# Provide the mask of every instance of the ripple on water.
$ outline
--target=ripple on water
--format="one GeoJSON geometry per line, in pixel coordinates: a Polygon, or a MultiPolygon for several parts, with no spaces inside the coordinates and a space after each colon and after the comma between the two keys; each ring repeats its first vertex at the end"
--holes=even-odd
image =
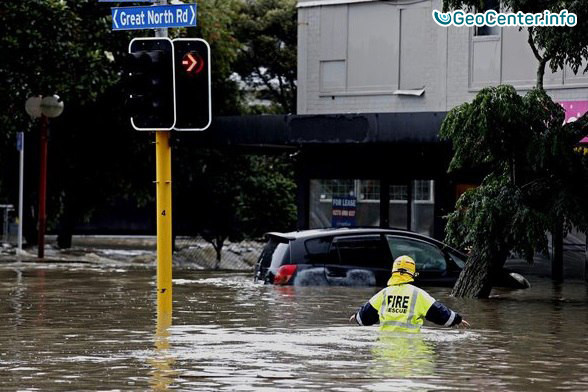
{"type": "Polygon", "coordinates": [[[174,325],[156,336],[154,270],[129,270],[123,274],[114,271],[125,267],[96,268],[80,264],[56,267],[35,265],[0,269],[0,301],[4,322],[0,324],[0,375],[4,389],[12,390],[53,390],[57,382],[71,390],[129,388],[137,390],[174,388],[210,391],[225,390],[385,390],[552,390],[554,385],[568,390],[588,390],[588,352],[584,330],[588,317],[585,285],[573,284],[560,290],[534,281],[531,291],[520,293],[501,292],[500,297],[486,301],[461,301],[450,298],[448,289],[434,288],[431,294],[459,310],[475,327],[471,330],[423,328],[421,335],[381,334],[376,327],[356,327],[347,323],[348,316],[374,293],[374,289],[331,287],[313,288],[276,286],[255,284],[248,273],[174,271],[174,325]]]}

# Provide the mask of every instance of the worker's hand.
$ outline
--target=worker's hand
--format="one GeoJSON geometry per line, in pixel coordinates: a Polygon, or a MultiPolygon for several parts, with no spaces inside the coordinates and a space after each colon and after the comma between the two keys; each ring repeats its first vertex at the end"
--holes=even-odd
{"type": "Polygon", "coordinates": [[[357,323],[356,319],[356,315],[355,313],[349,318],[349,322],[353,322],[357,323]]]}
{"type": "Polygon", "coordinates": [[[469,323],[464,319],[463,318],[460,324],[457,324],[457,328],[462,328],[466,329],[471,327],[469,323]]]}

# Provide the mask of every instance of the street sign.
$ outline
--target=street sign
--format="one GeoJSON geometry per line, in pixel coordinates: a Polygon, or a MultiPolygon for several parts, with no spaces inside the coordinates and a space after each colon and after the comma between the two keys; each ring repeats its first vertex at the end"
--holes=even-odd
{"type": "Polygon", "coordinates": [[[152,29],[174,27],[196,27],[196,18],[197,4],[174,4],[172,5],[147,6],[133,7],[118,7],[112,8],[112,30],[152,29]]]}
{"type": "Polygon", "coordinates": [[[16,144],[16,148],[19,152],[23,150],[23,144],[24,134],[23,132],[19,132],[17,133],[16,144]]]}

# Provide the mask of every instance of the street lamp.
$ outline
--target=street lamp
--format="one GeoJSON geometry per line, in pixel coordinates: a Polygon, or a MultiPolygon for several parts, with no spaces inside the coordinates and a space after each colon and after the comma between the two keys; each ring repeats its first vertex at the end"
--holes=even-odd
{"type": "MultiPolygon", "coordinates": [[[[40,165],[39,188],[38,234],[38,258],[44,258],[44,253],[46,222],[46,201],[47,167],[48,127],[48,118],[56,118],[64,111],[64,102],[56,95],[44,97],[39,96],[29,98],[25,104],[25,108],[28,114],[34,118],[41,118],[40,139],[40,165]]],[[[21,249],[22,243],[22,195],[19,201],[19,222],[21,222],[19,228],[19,249],[21,249]]],[[[21,184],[19,184],[22,190],[22,171],[21,174],[21,184]]],[[[22,159],[23,149],[21,149],[21,163],[22,159]]],[[[22,170],[22,162],[21,164],[21,172],[22,170]]]]}

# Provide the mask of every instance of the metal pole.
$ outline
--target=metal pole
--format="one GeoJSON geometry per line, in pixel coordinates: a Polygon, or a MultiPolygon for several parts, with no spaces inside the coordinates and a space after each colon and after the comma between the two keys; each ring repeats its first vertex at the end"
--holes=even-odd
{"type": "MultiPolygon", "coordinates": [[[[161,325],[171,325],[172,303],[172,192],[170,131],[156,131],[156,183],[157,188],[156,192],[157,216],[157,311],[158,319],[161,323],[161,325]]],[[[157,29],[155,33],[156,37],[168,37],[168,31],[166,27],[162,29],[157,29]]],[[[163,5],[167,4],[167,0],[159,0],[159,4],[163,5]]]]}
{"type": "Polygon", "coordinates": [[[23,217],[23,189],[24,167],[24,132],[19,132],[20,150],[19,176],[19,194],[18,217],[19,221],[18,228],[18,243],[17,254],[22,253],[22,239],[23,217]]]}
{"type": "Polygon", "coordinates": [[[48,119],[44,114],[41,118],[40,145],[40,169],[39,192],[38,232],[38,258],[44,258],[45,233],[46,225],[46,197],[47,175],[47,155],[48,133],[48,119]]]}
{"type": "Polygon", "coordinates": [[[156,175],[157,219],[157,292],[158,314],[167,313],[171,314],[172,310],[172,198],[171,163],[171,150],[169,142],[170,134],[168,131],[156,131],[156,175]]]}
{"type": "Polygon", "coordinates": [[[9,211],[11,210],[10,205],[6,205],[4,209],[3,222],[3,237],[2,241],[6,243],[8,243],[9,239],[8,236],[9,222],[8,224],[9,216],[9,211]]]}

